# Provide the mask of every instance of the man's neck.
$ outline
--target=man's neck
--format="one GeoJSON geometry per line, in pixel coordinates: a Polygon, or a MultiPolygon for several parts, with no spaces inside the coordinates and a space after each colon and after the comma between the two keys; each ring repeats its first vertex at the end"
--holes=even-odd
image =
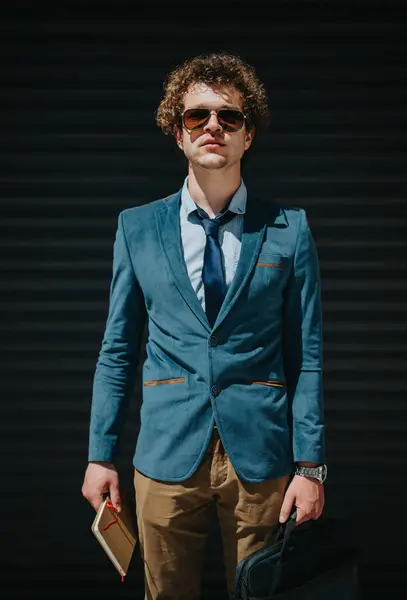
{"type": "Polygon", "coordinates": [[[236,169],[230,169],[225,172],[224,169],[214,170],[193,169],[190,165],[188,175],[188,191],[195,203],[204,210],[211,218],[216,216],[228,204],[239,187],[241,182],[240,166],[236,169]]]}

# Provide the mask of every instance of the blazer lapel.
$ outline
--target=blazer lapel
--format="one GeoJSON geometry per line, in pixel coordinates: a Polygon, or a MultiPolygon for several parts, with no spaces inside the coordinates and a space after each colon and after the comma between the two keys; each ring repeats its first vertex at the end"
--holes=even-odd
{"type": "Polygon", "coordinates": [[[241,250],[236,272],[227,293],[213,328],[217,328],[230,312],[233,307],[252,272],[255,267],[265,234],[267,226],[286,226],[285,220],[279,213],[277,206],[271,203],[265,203],[258,200],[249,198],[247,204],[247,208],[244,220],[244,225],[241,244],[241,250]]]}
{"type": "Polygon", "coordinates": [[[176,194],[163,201],[161,210],[156,212],[157,225],[159,238],[170,267],[174,280],[179,292],[186,303],[207,331],[210,332],[211,328],[204,310],[191,284],[188,274],[182,250],[182,246],[180,226],[180,216],[179,211],[180,205],[181,189],[176,194]]]}

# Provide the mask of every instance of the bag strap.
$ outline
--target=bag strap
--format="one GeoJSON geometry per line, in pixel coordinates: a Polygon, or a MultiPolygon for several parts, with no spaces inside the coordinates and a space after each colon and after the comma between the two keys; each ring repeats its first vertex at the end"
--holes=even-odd
{"type": "Polygon", "coordinates": [[[295,508],[286,522],[280,525],[280,530],[277,539],[279,539],[280,532],[283,537],[283,543],[278,563],[282,562],[282,559],[290,538],[292,534],[296,527],[296,522],[297,512],[295,508]]]}
{"type": "Polygon", "coordinates": [[[274,543],[277,543],[283,540],[282,546],[278,560],[275,566],[275,574],[269,593],[270,597],[274,594],[277,587],[280,576],[284,554],[288,545],[289,540],[296,526],[296,522],[297,512],[295,506],[294,509],[285,523],[280,524],[279,530],[276,538],[274,543]]]}
{"type": "Polygon", "coordinates": [[[272,544],[277,543],[284,539],[283,544],[282,552],[283,552],[294,529],[296,525],[297,512],[295,508],[294,509],[287,521],[285,523],[281,523],[278,531],[276,537],[272,538],[276,530],[270,530],[265,539],[265,546],[268,546],[272,544]]]}

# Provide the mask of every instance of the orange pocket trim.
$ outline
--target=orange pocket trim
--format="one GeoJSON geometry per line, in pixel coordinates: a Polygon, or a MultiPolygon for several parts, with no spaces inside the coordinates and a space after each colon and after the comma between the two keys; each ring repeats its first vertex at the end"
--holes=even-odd
{"type": "Polygon", "coordinates": [[[158,380],[146,381],[144,382],[144,386],[154,386],[164,384],[172,384],[181,383],[185,381],[185,377],[181,377],[179,378],[168,379],[162,380],[158,380]]]}
{"type": "Polygon", "coordinates": [[[282,263],[276,264],[278,263],[269,263],[257,262],[257,266],[269,267],[273,268],[277,268],[281,269],[285,268],[285,265],[282,263]]]}
{"type": "Polygon", "coordinates": [[[286,385],[285,381],[281,380],[267,380],[265,381],[254,381],[250,382],[251,385],[256,384],[258,384],[273,387],[277,387],[282,388],[286,386],[286,385]]]}

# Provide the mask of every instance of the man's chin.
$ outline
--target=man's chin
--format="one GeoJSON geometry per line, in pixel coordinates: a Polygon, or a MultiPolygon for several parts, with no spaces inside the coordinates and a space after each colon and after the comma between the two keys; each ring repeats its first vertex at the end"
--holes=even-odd
{"type": "Polygon", "coordinates": [[[228,161],[225,157],[212,155],[198,159],[197,161],[192,161],[192,164],[195,164],[201,168],[209,170],[217,170],[222,168],[226,166],[228,161]]]}

